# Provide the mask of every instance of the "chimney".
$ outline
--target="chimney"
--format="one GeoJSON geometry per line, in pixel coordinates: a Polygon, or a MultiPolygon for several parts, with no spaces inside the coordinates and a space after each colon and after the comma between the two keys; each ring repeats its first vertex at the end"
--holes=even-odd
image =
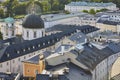
{"type": "Polygon", "coordinates": [[[69,73],[69,68],[65,68],[64,71],[64,73],[69,73]]]}
{"type": "Polygon", "coordinates": [[[66,46],[61,46],[61,54],[64,55],[65,47],[66,46]]]}
{"type": "Polygon", "coordinates": [[[88,41],[86,37],[85,39],[85,43],[89,42],[88,41]]]}
{"type": "Polygon", "coordinates": [[[39,56],[39,59],[42,60],[44,59],[44,55],[43,54],[39,56]]]}

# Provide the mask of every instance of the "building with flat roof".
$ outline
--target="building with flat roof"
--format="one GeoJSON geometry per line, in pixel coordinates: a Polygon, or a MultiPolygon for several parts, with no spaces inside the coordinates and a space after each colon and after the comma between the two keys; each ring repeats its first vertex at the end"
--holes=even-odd
{"type": "Polygon", "coordinates": [[[82,12],[84,10],[88,10],[89,12],[90,9],[94,9],[95,11],[98,10],[104,9],[113,10],[117,10],[116,4],[112,3],[113,2],[106,3],[102,3],[88,2],[72,2],[66,5],[65,6],[65,10],[69,11],[70,12],[82,12]]]}

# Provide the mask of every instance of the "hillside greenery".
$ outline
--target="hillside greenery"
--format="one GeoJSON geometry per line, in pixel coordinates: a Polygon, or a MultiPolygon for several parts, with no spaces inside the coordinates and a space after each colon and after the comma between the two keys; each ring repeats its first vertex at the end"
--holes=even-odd
{"type": "MultiPolygon", "coordinates": [[[[24,15],[29,14],[27,13],[31,11],[29,11],[33,5],[35,5],[35,9],[37,9],[36,11],[39,11],[38,13],[42,14],[57,13],[62,11],[67,12],[65,11],[64,10],[64,5],[70,3],[72,1],[84,1],[99,2],[112,2],[116,4],[117,4],[117,5],[120,9],[120,0],[29,0],[25,2],[18,2],[18,0],[6,0],[6,2],[2,3],[0,3],[0,5],[4,6],[5,7],[7,8],[5,10],[4,8],[2,9],[1,7],[0,12],[0,18],[11,16],[22,15],[24,15]],[[39,8],[36,7],[40,7],[40,9],[41,10],[38,10],[39,8]]],[[[90,12],[94,14],[95,13],[94,10],[90,10],[92,11],[83,11],[86,12],[90,12]]],[[[20,16],[16,16],[18,17],[20,16]]]]}

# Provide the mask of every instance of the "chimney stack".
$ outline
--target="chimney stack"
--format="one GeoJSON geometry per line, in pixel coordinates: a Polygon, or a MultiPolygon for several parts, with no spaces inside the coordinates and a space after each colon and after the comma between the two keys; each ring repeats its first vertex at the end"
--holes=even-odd
{"type": "Polygon", "coordinates": [[[64,55],[65,47],[66,46],[61,46],[61,54],[64,55]]]}

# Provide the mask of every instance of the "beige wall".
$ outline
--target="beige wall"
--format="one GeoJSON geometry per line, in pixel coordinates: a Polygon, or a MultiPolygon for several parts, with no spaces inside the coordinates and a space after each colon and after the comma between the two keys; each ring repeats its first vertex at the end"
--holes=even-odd
{"type": "Polygon", "coordinates": [[[99,23],[97,23],[97,27],[100,28],[100,31],[105,31],[109,30],[110,31],[117,32],[117,25],[110,25],[99,23]]]}
{"type": "Polygon", "coordinates": [[[26,63],[25,61],[23,64],[24,70],[23,68],[24,72],[23,70],[23,76],[26,77],[36,77],[36,69],[40,75],[41,71],[42,72],[45,67],[43,60],[42,62],[41,60],[39,64],[26,63]]]}

